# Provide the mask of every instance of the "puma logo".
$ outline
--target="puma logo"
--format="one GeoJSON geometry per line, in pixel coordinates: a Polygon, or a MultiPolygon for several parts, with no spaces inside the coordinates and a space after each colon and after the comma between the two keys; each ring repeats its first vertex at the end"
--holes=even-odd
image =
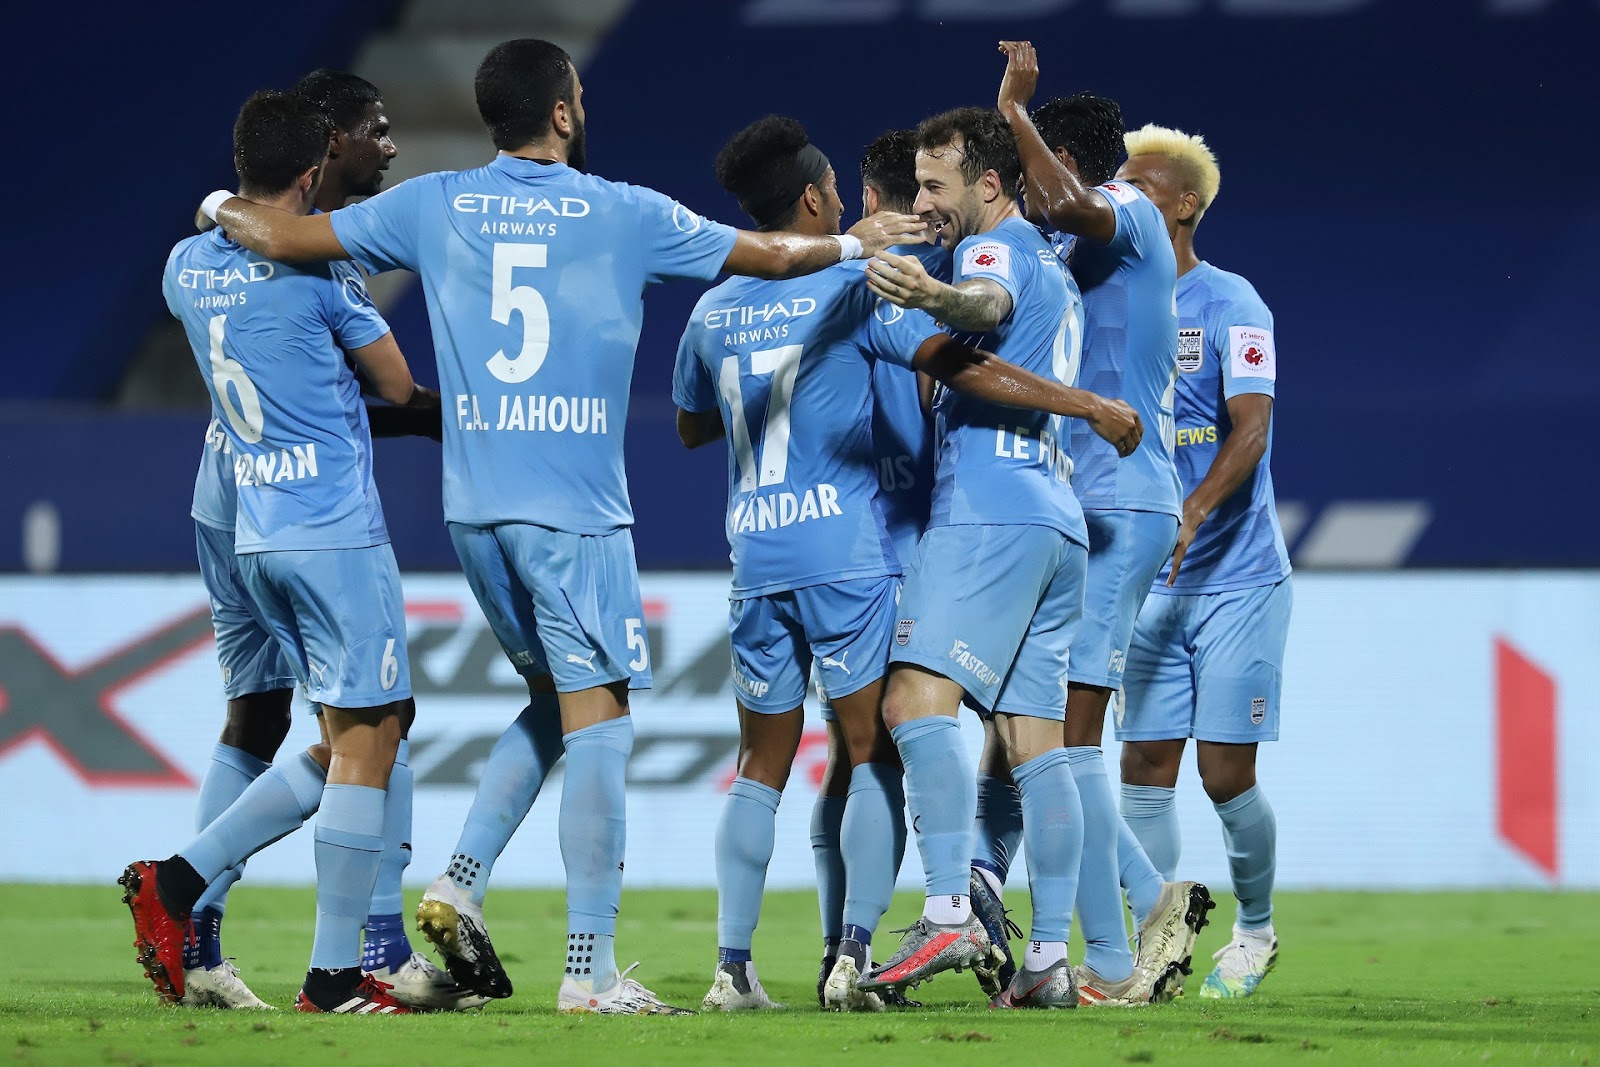
{"type": "Polygon", "coordinates": [[[597,673],[593,663],[595,652],[592,650],[587,658],[581,657],[574,653],[567,653],[564,660],[568,663],[585,666],[593,673],[597,673]]]}
{"type": "Polygon", "coordinates": [[[837,659],[828,656],[824,656],[822,660],[822,664],[823,668],[832,667],[839,669],[849,676],[851,672],[845,662],[848,655],[848,649],[837,659]]]}

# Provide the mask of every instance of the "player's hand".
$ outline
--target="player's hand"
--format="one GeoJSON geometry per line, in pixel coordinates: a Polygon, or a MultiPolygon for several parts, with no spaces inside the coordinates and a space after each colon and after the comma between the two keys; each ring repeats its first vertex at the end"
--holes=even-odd
{"type": "Polygon", "coordinates": [[[197,208],[194,223],[196,229],[201,233],[207,232],[211,229],[215,228],[218,224],[206,215],[203,210],[197,208]]]}
{"type": "Polygon", "coordinates": [[[998,107],[1003,113],[1009,106],[1025,110],[1035,92],[1039,74],[1036,52],[1030,41],[1000,41],[999,51],[1007,56],[1007,65],[998,96],[998,107]]]}
{"type": "Polygon", "coordinates": [[[881,252],[868,263],[866,274],[868,286],[877,295],[900,307],[909,308],[927,308],[935,302],[937,292],[944,285],[929,275],[920,260],[913,256],[902,256],[887,252],[881,252]]]}
{"type": "Polygon", "coordinates": [[[1171,568],[1165,585],[1172,587],[1179,573],[1183,560],[1197,533],[1199,527],[1208,515],[1186,500],[1183,509],[1183,513],[1176,544],[1173,554],[1171,568]]]}
{"type": "Polygon", "coordinates": [[[1136,449],[1142,437],[1143,430],[1142,423],[1136,411],[1122,400],[1102,398],[1099,408],[1088,420],[1092,429],[1102,438],[1113,445],[1119,456],[1125,458],[1136,449]]]}
{"type": "Polygon", "coordinates": [[[871,256],[896,245],[923,243],[927,238],[927,224],[919,215],[882,211],[863,219],[849,229],[848,234],[860,240],[866,255],[871,256]]]}

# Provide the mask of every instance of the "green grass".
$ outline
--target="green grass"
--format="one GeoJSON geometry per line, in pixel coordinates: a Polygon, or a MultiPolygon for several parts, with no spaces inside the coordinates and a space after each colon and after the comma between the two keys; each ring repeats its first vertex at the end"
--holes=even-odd
{"type": "MultiPolygon", "coordinates": [[[[130,920],[115,887],[0,886],[0,910],[9,951],[0,973],[0,1059],[19,1064],[204,1064],[223,1067],[260,1063],[516,1064],[813,1064],[847,1056],[866,1063],[1068,1065],[1108,1063],[1257,1064],[1600,1062],[1600,896],[1590,893],[1282,894],[1276,920],[1284,948],[1279,967],[1254,999],[1237,1002],[1202,1001],[1193,994],[1232,917],[1229,900],[1199,943],[1191,996],[1163,1008],[1048,1013],[996,1012],[982,1008],[971,976],[948,974],[916,991],[929,1005],[919,1012],[837,1017],[814,1009],[817,956],[815,899],[800,893],[769,894],[756,945],[764,983],[794,1010],[764,1016],[620,1019],[558,1017],[552,1009],[564,945],[562,898],[558,893],[497,891],[489,899],[491,930],[519,994],[473,1015],[376,1019],[230,1013],[161,1007],[132,959],[130,920]]],[[[622,963],[645,959],[637,976],[670,1001],[694,1005],[708,986],[715,950],[714,893],[640,890],[625,895],[619,940],[622,963]]],[[[224,942],[259,995],[281,1006],[291,1002],[310,947],[311,892],[244,887],[232,895],[224,942]]],[[[902,896],[888,919],[910,919],[917,902],[902,896]]]]}

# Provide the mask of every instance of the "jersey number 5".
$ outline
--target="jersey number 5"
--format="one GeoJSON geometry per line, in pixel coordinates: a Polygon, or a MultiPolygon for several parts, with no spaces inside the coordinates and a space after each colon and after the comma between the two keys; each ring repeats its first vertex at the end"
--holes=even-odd
{"type": "Polygon", "coordinates": [[[803,346],[789,345],[750,353],[751,375],[772,377],[772,382],[767,401],[767,410],[759,457],[754,452],[740,387],[739,359],[736,355],[726,356],[719,368],[719,391],[731,414],[728,429],[740,473],[740,492],[750,492],[761,486],[780,483],[786,480],[790,431],[790,409],[803,346]]]}
{"type": "Polygon", "coordinates": [[[522,313],[523,335],[520,351],[515,357],[508,357],[503,348],[487,361],[487,367],[496,378],[507,383],[519,383],[528,380],[540,369],[548,353],[550,332],[550,317],[546,302],[537,289],[527,285],[512,285],[516,268],[543,268],[547,266],[548,246],[541,244],[496,243],[493,247],[491,317],[496,322],[509,326],[513,311],[522,313]]]}

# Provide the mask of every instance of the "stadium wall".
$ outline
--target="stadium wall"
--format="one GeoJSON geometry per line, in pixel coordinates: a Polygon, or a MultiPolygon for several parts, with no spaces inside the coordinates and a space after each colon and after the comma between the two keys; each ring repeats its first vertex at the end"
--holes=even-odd
{"type": "MultiPolygon", "coordinates": [[[[1283,741],[1263,750],[1261,778],[1280,820],[1280,884],[1286,887],[1600,887],[1600,782],[1592,771],[1600,727],[1600,575],[1571,573],[1298,575],[1284,694],[1283,741]]],[[[196,577],[0,578],[0,791],[11,807],[0,829],[0,880],[109,882],[133,858],[166,855],[190,836],[197,788],[219,729],[222,707],[204,591],[196,577]]],[[[629,885],[708,886],[713,882],[712,834],[734,766],[737,736],[727,675],[725,576],[656,572],[643,578],[656,688],[637,697],[627,862],[629,885]]],[[[443,869],[470,801],[478,767],[499,732],[524,704],[523,693],[459,576],[407,578],[409,638],[419,715],[411,740],[417,787],[412,884],[422,884],[443,869]]],[[[807,822],[827,743],[814,720],[779,814],[779,845],[768,884],[795,888],[813,884],[807,822]]],[[[497,885],[559,885],[555,796],[544,796],[496,869],[497,885]]],[[[1227,884],[1218,825],[1190,766],[1179,787],[1186,876],[1227,884]]],[[[304,884],[312,879],[311,836],[297,833],[251,860],[249,881],[304,884]]],[[[314,741],[315,725],[301,708],[285,752],[314,741]]],[[[901,883],[917,885],[921,870],[913,847],[901,883]]],[[[962,726],[976,747],[977,723],[967,715],[962,726]]]]}

